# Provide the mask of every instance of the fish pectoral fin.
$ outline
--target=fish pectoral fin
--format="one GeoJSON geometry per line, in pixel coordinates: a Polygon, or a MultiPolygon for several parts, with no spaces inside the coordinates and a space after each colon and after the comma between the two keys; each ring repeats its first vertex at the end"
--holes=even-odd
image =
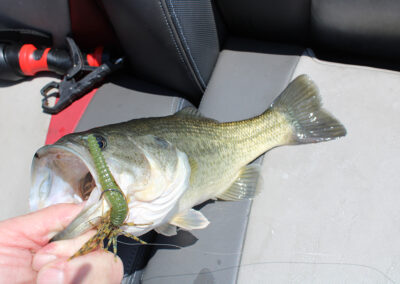
{"type": "Polygon", "coordinates": [[[95,203],[84,208],[71,222],[66,228],[56,234],[49,242],[55,241],[71,239],[76,237],[88,231],[97,225],[104,214],[103,209],[103,199],[101,199],[95,203]]]}
{"type": "Polygon", "coordinates": [[[198,211],[193,209],[189,209],[189,210],[179,213],[174,216],[170,222],[170,224],[180,227],[185,230],[200,229],[207,227],[210,222],[208,220],[202,213],[198,211]]]}
{"type": "Polygon", "coordinates": [[[199,119],[202,120],[206,120],[215,122],[219,122],[218,121],[204,116],[201,114],[199,110],[193,107],[187,107],[175,113],[176,116],[191,118],[199,119]]]}
{"type": "Polygon", "coordinates": [[[233,184],[225,191],[221,194],[217,196],[219,199],[232,201],[236,201],[246,199],[251,199],[255,197],[258,193],[258,187],[257,185],[259,181],[260,165],[256,164],[251,164],[242,168],[239,173],[237,178],[233,184]]]}
{"type": "Polygon", "coordinates": [[[167,236],[173,236],[177,234],[177,229],[175,225],[172,225],[168,223],[166,223],[154,229],[157,233],[167,236]]]}

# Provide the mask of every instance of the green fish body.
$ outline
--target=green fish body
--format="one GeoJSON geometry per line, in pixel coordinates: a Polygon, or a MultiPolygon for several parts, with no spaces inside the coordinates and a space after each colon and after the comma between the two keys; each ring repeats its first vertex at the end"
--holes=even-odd
{"type": "MultiPolygon", "coordinates": [[[[116,163],[128,167],[132,164],[136,164],[136,175],[129,187],[135,187],[135,181],[146,174],[146,168],[157,168],[160,172],[167,171],[171,172],[171,176],[177,176],[176,167],[180,160],[176,158],[178,152],[185,156],[186,180],[177,198],[173,207],[169,207],[169,211],[160,213],[159,221],[148,227],[166,235],[174,235],[177,227],[188,230],[205,228],[209,223],[206,216],[191,208],[209,199],[238,200],[255,197],[259,167],[249,163],[267,151],[277,146],[295,144],[313,143],[331,140],[345,135],[346,131],[340,122],[323,109],[317,87],[305,74],[297,78],[291,83],[265,112],[256,117],[243,121],[220,123],[212,119],[204,117],[191,107],[167,117],[138,119],[93,129],[85,132],[68,135],[59,140],[56,145],[68,145],[72,143],[76,147],[83,147],[82,137],[92,134],[103,137],[107,144],[103,153],[112,173],[116,163]],[[146,162],[147,156],[156,157],[150,163],[146,162]],[[132,147],[132,140],[136,148],[132,147]]],[[[136,191],[132,196],[123,184],[118,184],[128,198],[156,204],[160,190],[155,186],[136,191]]],[[[130,212],[134,211],[136,207],[130,207],[130,212]]],[[[119,174],[115,173],[117,182],[119,174]]],[[[150,221],[144,217],[143,221],[150,221]]]]}

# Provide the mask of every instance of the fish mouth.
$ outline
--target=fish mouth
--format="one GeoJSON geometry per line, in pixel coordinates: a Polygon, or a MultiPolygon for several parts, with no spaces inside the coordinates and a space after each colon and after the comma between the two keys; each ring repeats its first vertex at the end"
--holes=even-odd
{"type": "Polygon", "coordinates": [[[93,162],[90,158],[88,150],[81,146],[70,143],[64,145],[59,145],[55,144],[42,147],[35,154],[32,162],[31,173],[31,186],[29,202],[31,211],[35,211],[48,206],[59,203],[80,203],[87,200],[98,183],[98,179],[93,162]]]}

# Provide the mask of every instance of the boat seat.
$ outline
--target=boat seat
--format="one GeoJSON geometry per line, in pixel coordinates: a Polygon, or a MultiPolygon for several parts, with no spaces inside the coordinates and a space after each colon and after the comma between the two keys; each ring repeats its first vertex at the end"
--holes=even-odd
{"type": "MultiPolygon", "coordinates": [[[[118,253],[124,261],[124,283],[255,283],[310,283],[323,281],[358,283],[400,283],[400,270],[397,265],[400,247],[398,243],[400,212],[399,176],[396,171],[400,166],[399,128],[400,92],[400,2],[391,0],[381,2],[304,0],[263,1],[251,0],[216,0],[186,1],[178,0],[139,0],[103,1],[104,10],[129,60],[129,72],[115,76],[97,91],[77,127],[77,131],[134,118],[167,115],[189,105],[194,105],[206,116],[222,121],[240,120],[255,116],[266,109],[292,79],[301,74],[308,74],[319,87],[324,106],[344,124],[348,132],[347,136],[339,140],[312,145],[288,146],[273,149],[255,162],[262,163],[260,194],[252,201],[231,202],[213,201],[200,205],[198,209],[210,220],[210,225],[203,230],[181,231],[175,237],[165,237],[151,232],[143,238],[154,245],[139,246],[129,239],[120,238],[118,253]]],[[[27,142],[16,139],[21,147],[27,142]]]]}

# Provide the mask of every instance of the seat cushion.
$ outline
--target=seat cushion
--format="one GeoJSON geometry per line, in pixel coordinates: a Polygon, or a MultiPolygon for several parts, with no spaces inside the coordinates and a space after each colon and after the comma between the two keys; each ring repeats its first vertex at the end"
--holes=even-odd
{"type": "Polygon", "coordinates": [[[130,68],[137,76],[179,92],[194,104],[198,104],[210,77],[219,53],[219,37],[216,24],[216,16],[213,12],[213,8],[210,0],[193,1],[171,0],[118,0],[114,1],[101,1],[118,36],[127,58],[131,63],[130,68]]]}
{"type": "Polygon", "coordinates": [[[137,118],[163,116],[170,115],[183,108],[191,105],[190,103],[173,92],[149,83],[133,78],[130,75],[121,75],[113,78],[112,82],[105,84],[98,90],[88,106],[75,131],[83,131],[91,128],[125,121],[137,118]]]}
{"type": "Polygon", "coordinates": [[[400,150],[399,144],[400,138],[400,73],[391,71],[348,65],[329,63],[317,60],[311,53],[303,55],[292,77],[305,73],[311,77],[319,87],[324,105],[346,126],[348,133],[345,138],[331,142],[274,149],[265,155],[262,171],[264,182],[264,191],[253,201],[240,269],[238,283],[256,282],[261,283],[266,279],[272,283],[304,283],[328,281],[338,283],[394,283],[400,281],[400,271],[397,266],[400,250],[399,240],[400,196],[399,186],[400,150]]]}
{"type": "Polygon", "coordinates": [[[0,199],[0,220],[2,220],[28,213],[29,211],[30,170],[32,159],[36,150],[44,144],[50,120],[50,116],[41,112],[41,100],[40,89],[46,84],[53,80],[52,79],[43,77],[15,84],[8,84],[4,82],[0,82],[0,104],[1,108],[0,117],[0,129],[2,130],[1,155],[3,161],[0,165],[0,177],[3,183],[1,191],[3,198],[0,199]]]}

